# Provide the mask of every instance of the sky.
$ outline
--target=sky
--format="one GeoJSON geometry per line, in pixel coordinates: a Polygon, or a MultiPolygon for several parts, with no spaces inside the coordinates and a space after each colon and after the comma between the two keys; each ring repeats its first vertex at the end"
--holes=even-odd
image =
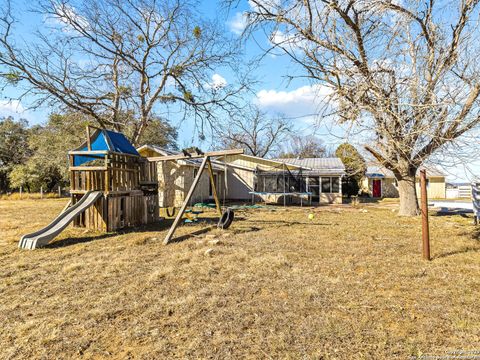
{"type": "MultiPolygon", "coordinates": [[[[277,52],[265,56],[253,75],[257,81],[253,90],[253,94],[249,100],[254,103],[262,110],[273,116],[279,113],[284,114],[292,123],[297,133],[306,135],[313,134],[320,138],[326,146],[333,148],[347,140],[361,149],[363,138],[345,128],[333,125],[329,122],[319,123],[318,117],[311,115],[318,111],[323,94],[321,88],[299,79],[288,82],[285,75],[299,72],[286,56],[277,52]]],[[[242,14],[249,6],[248,1],[240,1],[238,8],[232,9],[228,12],[220,8],[216,1],[202,0],[198,9],[205,18],[219,17],[224,26],[224,31],[234,38],[240,36],[245,24],[242,14]]],[[[28,99],[22,102],[15,100],[8,100],[19,95],[19,89],[10,87],[4,93],[0,93],[0,116],[10,116],[27,119],[31,125],[45,122],[52,109],[46,108],[28,110],[29,103],[28,99]]],[[[480,174],[480,162],[475,160],[477,156],[472,156],[467,170],[464,163],[455,163],[454,159],[445,160],[443,170],[447,173],[449,181],[466,181],[472,178],[474,173],[480,174]]],[[[173,125],[178,126],[179,136],[178,142],[180,147],[186,147],[195,145],[204,149],[210,146],[209,142],[200,142],[192,122],[187,120],[172,119],[173,125]]],[[[269,47],[270,41],[264,33],[257,33],[254,38],[247,41],[245,45],[245,59],[249,59],[261,54],[269,47]]],[[[31,37],[32,29],[42,25],[41,15],[24,12],[19,19],[19,28],[20,34],[27,42],[31,37]]],[[[213,75],[212,81],[232,81],[233,75],[222,69],[213,75]]],[[[14,0],[13,5],[24,6],[23,0],[14,0]]]]}

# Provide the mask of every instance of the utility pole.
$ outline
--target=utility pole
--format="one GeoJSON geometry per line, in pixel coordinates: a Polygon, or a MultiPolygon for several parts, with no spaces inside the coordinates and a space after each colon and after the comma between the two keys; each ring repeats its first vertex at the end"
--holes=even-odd
{"type": "Polygon", "coordinates": [[[426,169],[422,169],[420,172],[421,201],[422,228],[422,237],[423,243],[422,250],[423,258],[427,260],[431,260],[430,253],[430,244],[429,229],[428,210],[427,187],[426,169]]]}

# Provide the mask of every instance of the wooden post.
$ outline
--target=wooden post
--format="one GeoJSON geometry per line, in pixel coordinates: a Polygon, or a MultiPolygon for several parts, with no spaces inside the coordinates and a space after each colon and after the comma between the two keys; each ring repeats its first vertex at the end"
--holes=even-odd
{"type": "Polygon", "coordinates": [[[186,197],[171,227],[164,240],[163,244],[168,244],[171,240],[176,229],[180,222],[188,204],[193,193],[199,181],[204,170],[208,160],[210,159],[206,155],[202,162],[198,172],[186,197]]]}
{"type": "Polygon", "coordinates": [[[70,183],[70,190],[76,190],[75,183],[75,172],[70,168],[74,167],[74,155],[70,155],[69,153],[69,157],[70,183]]]}
{"type": "Polygon", "coordinates": [[[109,161],[108,154],[106,154],[105,157],[105,162],[104,167],[105,165],[104,180],[105,182],[104,187],[104,191],[107,196],[110,190],[110,176],[109,161]]]}
{"type": "Polygon", "coordinates": [[[58,195],[60,199],[61,196],[61,187],[59,184],[58,189],[58,195]]]}
{"type": "Polygon", "coordinates": [[[20,199],[22,199],[23,186],[20,186],[20,199]]]}
{"type": "Polygon", "coordinates": [[[243,149],[229,149],[231,150],[226,150],[206,152],[202,154],[196,154],[182,155],[184,154],[171,155],[156,157],[148,157],[147,159],[150,161],[161,161],[180,160],[187,159],[202,158],[206,156],[213,157],[223,156],[230,155],[237,155],[245,153],[243,149]]]}
{"type": "Polygon", "coordinates": [[[88,124],[86,127],[87,143],[87,147],[88,151],[89,151],[93,150],[91,148],[90,131],[90,127],[88,124]]]}
{"type": "Polygon", "coordinates": [[[220,203],[217,194],[212,165],[209,157],[207,155],[208,173],[209,171],[210,182],[212,187],[212,191],[214,198],[216,206],[217,211],[220,217],[222,216],[222,213],[220,203]]]}
{"type": "Polygon", "coordinates": [[[431,260],[430,253],[430,244],[429,231],[428,208],[427,190],[426,181],[427,183],[426,174],[426,170],[424,169],[420,171],[421,200],[421,204],[422,226],[422,237],[423,243],[422,250],[423,258],[427,260],[431,260]]]}
{"type": "Polygon", "coordinates": [[[43,198],[43,186],[41,186],[40,191],[40,196],[42,200],[43,198]]]}

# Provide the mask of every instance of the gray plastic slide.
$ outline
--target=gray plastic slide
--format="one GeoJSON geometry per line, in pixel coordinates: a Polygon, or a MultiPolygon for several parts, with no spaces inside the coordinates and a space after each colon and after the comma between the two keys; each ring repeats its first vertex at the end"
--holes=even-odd
{"type": "Polygon", "coordinates": [[[53,221],[49,225],[38,231],[22,236],[19,243],[19,248],[29,249],[33,249],[44,246],[47,244],[66,228],[70,222],[71,222],[89,207],[95,203],[97,199],[103,195],[103,191],[89,191],[75,204],[64,211],[53,221]]]}

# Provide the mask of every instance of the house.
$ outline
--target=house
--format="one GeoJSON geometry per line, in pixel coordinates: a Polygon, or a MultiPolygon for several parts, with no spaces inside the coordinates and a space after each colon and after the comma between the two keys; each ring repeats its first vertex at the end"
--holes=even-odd
{"type": "MultiPolygon", "coordinates": [[[[398,184],[396,179],[392,171],[387,169],[381,165],[376,163],[368,164],[366,173],[360,184],[361,191],[374,198],[399,197],[398,184]]],[[[430,165],[427,169],[427,189],[429,198],[446,198],[446,190],[445,175],[442,171],[430,165]]],[[[416,188],[418,194],[420,193],[419,172],[422,168],[417,171],[416,188]]]]}
{"type": "MultiPolygon", "coordinates": [[[[202,159],[186,159],[188,160],[168,161],[161,161],[157,162],[159,201],[159,207],[180,207],[184,200],[191,186],[201,164],[202,159]]],[[[209,177],[206,171],[201,176],[200,180],[190,200],[191,205],[200,202],[207,201],[213,198],[213,191],[209,177]]],[[[179,152],[164,149],[154,145],[144,145],[137,149],[138,153],[144,157],[155,157],[173,155],[179,154],[179,152]]],[[[212,162],[216,190],[220,198],[224,199],[224,169],[220,167],[212,162]]]]}
{"type": "MultiPolygon", "coordinates": [[[[221,201],[246,201],[259,200],[271,203],[297,203],[307,198],[314,204],[342,203],[341,179],[345,172],[344,164],[337,158],[299,159],[266,159],[248,155],[242,154],[218,157],[212,161],[217,192],[221,201]]],[[[189,159],[185,160],[158,162],[159,192],[159,207],[181,206],[190,187],[201,163],[201,159],[189,159]]],[[[211,200],[213,196],[208,175],[204,172],[192,197],[191,203],[211,200]]],[[[154,157],[170,155],[176,153],[151,145],[144,145],[137,150],[142,156],[154,157]]]]}
{"type": "MultiPolygon", "coordinates": [[[[340,158],[310,158],[296,159],[288,158],[266,159],[243,154],[219,158],[218,161],[225,161],[228,165],[227,183],[229,187],[228,192],[228,199],[235,200],[244,200],[252,197],[251,192],[255,192],[256,197],[268,202],[281,203],[286,194],[305,195],[310,192],[312,204],[342,203],[341,179],[345,172],[345,168],[340,158]]],[[[299,202],[299,196],[288,195],[290,202],[299,202]]]]}
{"type": "Polygon", "coordinates": [[[460,198],[464,198],[470,199],[472,194],[472,184],[470,183],[447,183],[446,186],[446,198],[451,199],[460,198]]]}

